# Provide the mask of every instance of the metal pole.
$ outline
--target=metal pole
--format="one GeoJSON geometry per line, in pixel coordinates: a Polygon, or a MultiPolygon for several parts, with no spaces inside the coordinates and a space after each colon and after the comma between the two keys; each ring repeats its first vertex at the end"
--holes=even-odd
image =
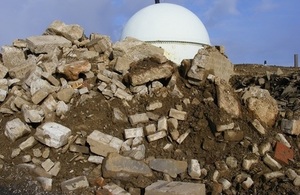
{"type": "Polygon", "coordinates": [[[294,67],[298,67],[298,54],[294,54],[294,67]]]}

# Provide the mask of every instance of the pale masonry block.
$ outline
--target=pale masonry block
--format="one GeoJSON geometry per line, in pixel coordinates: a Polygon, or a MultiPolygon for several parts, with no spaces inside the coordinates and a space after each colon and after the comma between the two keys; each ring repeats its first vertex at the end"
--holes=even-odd
{"type": "Polygon", "coordinates": [[[137,127],[139,128],[134,128],[126,129],[124,130],[125,138],[126,139],[138,137],[144,137],[144,136],[143,128],[141,127],[137,127]]]}
{"type": "Polygon", "coordinates": [[[187,116],[187,112],[176,110],[178,109],[171,108],[169,114],[169,116],[174,118],[178,120],[186,120],[187,116]]]}

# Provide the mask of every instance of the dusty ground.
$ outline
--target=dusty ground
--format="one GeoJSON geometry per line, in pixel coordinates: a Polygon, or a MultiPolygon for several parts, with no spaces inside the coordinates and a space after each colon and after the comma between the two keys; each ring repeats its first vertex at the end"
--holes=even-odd
{"type": "MultiPolygon", "coordinates": [[[[183,105],[183,110],[188,112],[188,120],[179,124],[179,128],[180,134],[184,133],[187,129],[191,129],[191,133],[181,145],[174,144],[175,148],[169,152],[162,149],[166,143],[171,142],[168,138],[150,143],[145,141],[146,149],[146,157],[153,156],[157,158],[171,158],[180,160],[194,158],[199,160],[201,164],[205,164],[205,168],[209,170],[213,168],[215,162],[228,156],[234,156],[237,158],[240,166],[245,153],[249,153],[249,148],[241,146],[239,143],[225,143],[222,136],[215,136],[209,127],[207,116],[219,118],[223,113],[217,106],[215,102],[206,102],[202,100],[208,97],[216,97],[215,87],[207,81],[198,87],[186,85],[185,80],[182,79],[177,83],[185,98],[200,100],[198,105],[192,104],[187,107],[184,106],[181,99],[169,97],[163,97],[163,91],[159,91],[150,97],[141,98],[137,101],[129,102],[129,107],[124,105],[121,99],[116,99],[107,102],[104,96],[99,93],[95,96],[89,99],[85,100],[75,97],[72,103],[71,109],[63,119],[55,119],[55,121],[70,128],[75,132],[85,131],[88,135],[94,130],[99,130],[106,133],[123,139],[123,132],[125,128],[130,128],[129,123],[116,123],[112,122],[112,108],[117,107],[127,114],[132,114],[146,112],[146,105],[151,102],[157,99],[163,103],[163,107],[153,112],[159,115],[168,115],[169,108],[174,108],[179,104],[183,105]],[[202,148],[204,140],[208,140],[209,148],[205,150],[202,148]]],[[[44,192],[36,181],[32,178],[28,172],[17,169],[15,165],[21,163],[21,157],[10,158],[12,150],[27,138],[24,138],[12,143],[4,136],[4,127],[7,121],[17,117],[9,115],[0,115],[0,141],[1,153],[5,158],[5,165],[0,174],[0,194],[60,194],[60,182],[90,171],[97,166],[90,163],[81,161],[70,161],[76,154],[69,151],[63,155],[59,155],[57,150],[51,149],[50,158],[60,160],[62,163],[61,173],[54,179],[53,189],[51,193],[44,192]]],[[[244,194],[265,194],[266,190],[274,194],[296,194],[299,190],[291,184],[276,182],[264,182],[261,177],[262,167],[255,167],[252,171],[256,171],[257,177],[253,178],[255,185],[247,192],[242,190],[241,186],[235,186],[237,190],[244,194]]],[[[245,77],[262,75],[266,74],[266,71],[276,72],[278,67],[255,65],[240,65],[235,67],[238,77],[232,80],[233,84],[245,77]]],[[[263,138],[249,127],[248,123],[250,116],[244,108],[242,119],[234,121],[245,132],[245,136],[251,140],[266,139],[272,139],[280,130],[276,127],[263,138]]],[[[140,185],[144,185],[151,181],[142,181],[132,178],[132,182],[121,182],[120,185],[126,189],[136,184],[140,185]]],[[[280,67],[282,71],[286,74],[293,72],[300,71],[293,68],[280,67]]],[[[232,178],[242,170],[239,168],[234,171],[228,173],[227,178],[232,178]]],[[[189,181],[183,174],[180,179],[179,177],[175,180],[189,181]]],[[[208,182],[206,186],[208,192],[212,191],[212,187],[208,182]]],[[[299,154],[296,154],[294,163],[298,162],[300,158],[299,154]]],[[[34,147],[43,149],[45,145],[39,144],[34,147]]],[[[156,174],[161,179],[163,179],[163,175],[156,174]]],[[[207,182],[204,177],[203,183],[207,182]]],[[[296,166],[291,163],[291,167],[296,166]]]]}

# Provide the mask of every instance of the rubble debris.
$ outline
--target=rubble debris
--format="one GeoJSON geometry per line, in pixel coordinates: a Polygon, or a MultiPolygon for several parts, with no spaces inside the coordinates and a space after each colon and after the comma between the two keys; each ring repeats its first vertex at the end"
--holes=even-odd
{"type": "Polygon", "coordinates": [[[298,70],[290,68],[254,65],[233,65],[228,59],[222,46],[208,46],[201,49],[193,59],[185,59],[179,67],[165,57],[163,49],[132,38],[113,43],[108,36],[93,33],[89,37],[83,34],[83,29],[78,25],[67,25],[60,21],[54,21],[43,35],[15,41],[12,46],[2,46],[0,58],[0,121],[4,131],[0,138],[1,146],[0,165],[1,175],[11,175],[11,177],[0,177],[0,183],[15,183],[21,175],[10,172],[21,167],[28,169],[32,179],[27,179],[26,174],[22,174],[22,180],[42,186],[36,190],[52,191],[49,193],[100,194],[193,194],[220,193],[229,194],[244,193],[262,194],[271,189],[281,194],[299,192],[299,130],[300,105],[298,84],[300,79],[298,70]]]}

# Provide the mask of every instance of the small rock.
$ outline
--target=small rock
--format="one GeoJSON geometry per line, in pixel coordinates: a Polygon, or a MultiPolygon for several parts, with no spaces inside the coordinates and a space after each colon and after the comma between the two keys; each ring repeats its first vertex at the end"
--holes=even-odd
{"type": "Polygon", "coordinates": [[[45,177],[38,177],[36,178],[39,183],[41,184],[42,188],[46,191],[51,191],[52,189],[52,183],[53,179],[45,177]]]}

